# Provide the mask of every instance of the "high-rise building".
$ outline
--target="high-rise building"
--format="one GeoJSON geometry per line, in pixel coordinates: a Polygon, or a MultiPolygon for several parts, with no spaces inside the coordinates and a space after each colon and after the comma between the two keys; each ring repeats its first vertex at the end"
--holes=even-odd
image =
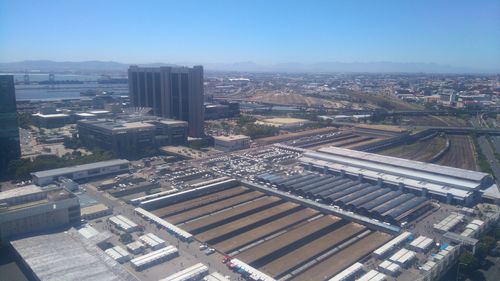
{"type": "Polygon", "coordinates": [[[132,104],[139,107],[148,107],[152,108],[152,113],[157,116],[187,121],[189,126],[188,133],[190,137],[203,137],[203,131],[204,114],[203,109],[203,66],[195,66],[191,68],[185,67],[168,67],[146,68],[135,66],[131,66],[128,71],[129,91],[132,104]]]}
{"type": "Polygon", "coordinates": [[[8,165],[9,161],[20,158],[21,153],[20,148],[19,131],[17,121],[17,116],[15,92],[14,79],[12,75],[0,75],[0,172],[5,171],[8,165]]]}

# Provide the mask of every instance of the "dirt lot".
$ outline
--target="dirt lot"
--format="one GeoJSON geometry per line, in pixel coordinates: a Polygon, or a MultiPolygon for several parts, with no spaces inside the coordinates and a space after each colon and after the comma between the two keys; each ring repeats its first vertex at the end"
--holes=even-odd
{"type": "Polygon", "coordinates": [[[475,153],[472,141],[469,136],[463,135],[449,135],[450,143],[450,148],[448,151],[440,161],[438,161],[438,164],[460,168],[479,171],[477,166],[475,153]]]}
{"type": "Polygon", "coordinates": [[[378,153],[383,155],[396,157],[425,162],[431,161],[432,157],[444,148],[446,144],[446,140],[445,137],[437,136],[433,138],[428,140],[412,143],[413,144],[399,146],[378,152],[378,153]]]}

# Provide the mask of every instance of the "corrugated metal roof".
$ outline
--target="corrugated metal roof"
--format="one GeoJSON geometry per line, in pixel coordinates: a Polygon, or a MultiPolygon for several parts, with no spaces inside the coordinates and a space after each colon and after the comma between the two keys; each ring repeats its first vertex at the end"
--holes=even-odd
{"type": "Polygon", "coordinates": [[[35,176],[39,178],[47,177],[51,177],[63,175],[71,173],[79,172],[87,170],[107,167],[116,165],[129,164],[129,160],[119,159],[110,160],[86,164],[69,167],[54,169],[43,171],[31,173],[34,177],[35,176]]]}

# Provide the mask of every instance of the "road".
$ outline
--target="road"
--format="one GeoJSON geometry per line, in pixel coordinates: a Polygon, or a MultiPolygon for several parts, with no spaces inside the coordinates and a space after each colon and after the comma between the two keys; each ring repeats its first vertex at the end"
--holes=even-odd
{"type": "Polygon", "coordinates": [[[500,168],[498,162],[496,158],[493,150],[489,142],[486,138],[485,136],[480,136],[479,138],[478,136],[478,141],[481,151],[487,160],[491,168],[496,179],[497,185],[499,185],[500,187],[500,168]]]}

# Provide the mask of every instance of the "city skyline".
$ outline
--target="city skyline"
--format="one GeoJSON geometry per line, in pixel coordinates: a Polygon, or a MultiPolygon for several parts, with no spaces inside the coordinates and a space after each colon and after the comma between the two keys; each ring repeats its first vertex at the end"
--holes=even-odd
{"type": "Polygon", "coordinates": [[[244,62],[260,65],[302,64],[307,65],[329,62],[371,64],[378,62],[432,64],[457,68],[464,72],[498,72],[500,68],[500,32],[500,3],[493,1],[458,2],[444,1],[437,3],[430,1],[409,2],[387,1],[382,4],[359,1],[344,3],[319,1],[314,5],[301,1],[267,3],[263,1],[241,2],[220,1],[208,3],[196,1],[185,1],[181,3],[151,1],[141,5],[120,1],[92,2],[60,2],[54,1],[42,4],[32,1],[0,2],[1,18],[0,39],[3,43],[0,47],[0,62],[45,59],[59,61],[83,61],[92,60],[115,61],[133,64],[141,63],[204,64],[240,64],[244,62]]]}

